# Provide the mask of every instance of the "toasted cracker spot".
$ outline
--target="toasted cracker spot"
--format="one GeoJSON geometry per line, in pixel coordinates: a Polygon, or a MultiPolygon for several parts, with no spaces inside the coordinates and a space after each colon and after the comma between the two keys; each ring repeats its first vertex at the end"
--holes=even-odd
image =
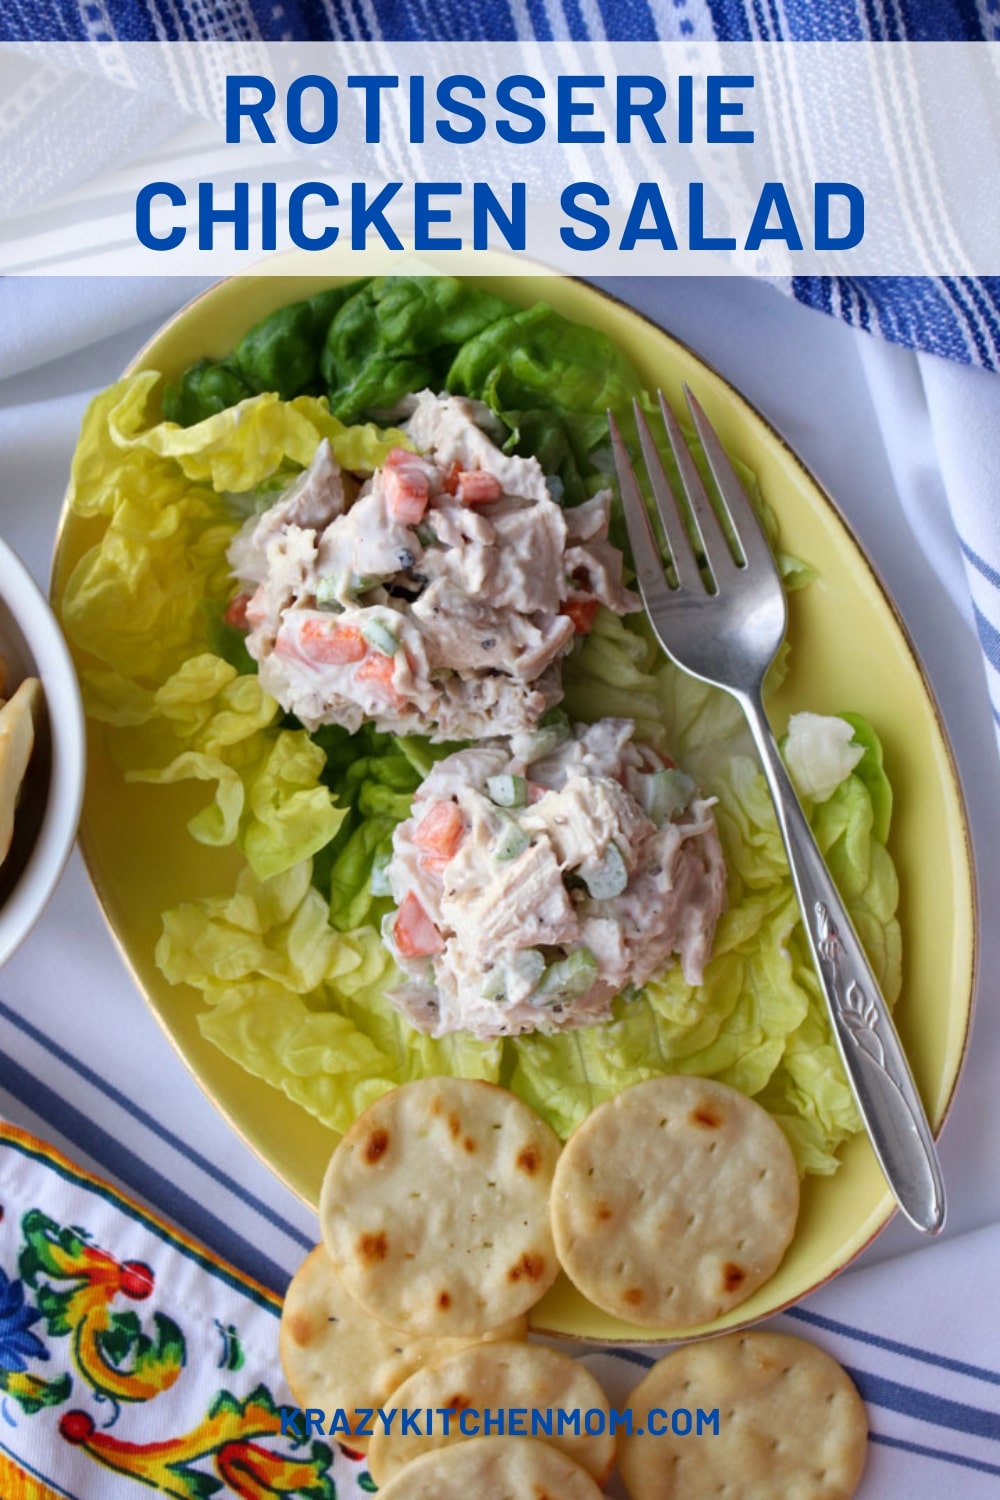
{"type": "Polygon", "coordinates": [[[533,1175],[538,1169],[541,1163],[540,1154],[534,1146],[527,1146],[519,1153],[516,1160],[516,1166],[529,1175],[533,1175]]]}
{"type": "Polygon", "coordinates": [[[383,1231],[376,1234],[363,1234],[358,1241],[358,1253],[363,1261],[372,1261],[381,1262],[385,1260],[388,1253],[388,1241],[383,1231]]]}
{"type": "Polygon", "coordinates": [[[727,1262],[722,1269],[723,1290],[727,1293],[732,1293],[739,1289],[746,1278],[747,1272],[741,1267],[731,1262],[727,1262]]]}
{"type": "Polygon", "coordinates": [[[518,1281],[523,1277],[530,1282],[539,1281],[546,1273],[546,1264],[543,1256],[525,1253],[516,1264],[509,1269],[507,1274],[509,1280],[518,1281]]]}
{"type": "Polygon", "coordinates": [[[388,1131],[381,1128],[372,1132],[366,1140],[362,1149],[362,1159],[369,1164],[373,1164],[377,1162],[383,1157],[389,1146],[390,1138],[388,1131]]]}
{"type": "Polygon", "coordinates": [[[452,1300],[449,1294],[446,1290],[442,1290],[438,1295],[437,1304],[441,1309],[448,1309],[451,1305],[452,1300]]]}
{"type": "Polygon", "coordinates": [[[860,1397],[844,1370],[818,1346],[792,1336],[760,1331],[690,1343],[660,1360],[631,1394],[626,1403],[634,1415],[631,1433],[620,1436],[618,1457],[622,1478],[631,1500],[699,1500],[707,1495],[726,1494],[758,1500],[794,1494],[797,1500],[850,1500],[861,1478],[867,1451],[867,1418],[860,1397]],[[719,1409],[719,1432],[650,1435],[648,1418],[653,1409],[719,1409]],[[665,1492],[663,1474],[671,1475],[665,1492]]]}
{"type": "Polygon", "coordinates": [[[312,1318],[304,1314],[297,1314],[293,1312],[289,1315],[286,1325],[288,1337],[299,1347],[308,1347],[313,1337],[313,1323],[312,1318]]]}
{"type": "Polygon", "coordinates": [[[549,1218],[549,1193],[560,1144],[555,1134],[527,1105],[505,1090],[474,1080],[435,1078],[409,1083],[378,1098],[355,1122],[333,1154],[321,1193],[320,1216],[327,1249],[350,1294],[372,1313],[410,1335],[470,1335],[526,1311],[550,1286],[558,1271],[549,1218]],[[385,1138],[390,1147],[377,1155],[377,1171],[367,1158],[385,1138]]]}
{"type": "MultiPolygon", "coordinates": [[[[608,1401],[597,1380],[583,1365],[561,1352],[536,1344],[498,1342],[478,1347],[472,1345],[452,1357],[418,1371],[393,1394],[393,1406],[400,1410],[498,1411],[521,1407],[547,1411],[602,1412],[602,1432],[562,1430],[545,1439],[602,1484],[612,1468],[615,1448],[608,1401]]],[[[469,1442],[456,1421],[445,1434],[443,1422],[418,1432],[404,1431],[398,1426],[374,1432],[369,1453],[369,1471],[380,1487],[428,1451],[469,1442]]],[[[485,1488],[475,1491],[475,1500],[510,1493],[485,1488]]],[[[531,1439],[514,1436],[509,1440],[519,1444],[531,1439]]]]}
{"type": "Polygon", "coordinates": [[[570,1279],[598,1307],[648,1327],[680,1332],[703,1324],[745,1300],[776,1271],[795,1230],[799,1198],[798,1177],[790,1146],[775,1121],[752,1100],[713,1080],[681,1076],[651,1079],[625,1090],[597,1109],[571,1135],[557,1165],[552,1194],[552,1222],[558,1258],[570,1279]]]}

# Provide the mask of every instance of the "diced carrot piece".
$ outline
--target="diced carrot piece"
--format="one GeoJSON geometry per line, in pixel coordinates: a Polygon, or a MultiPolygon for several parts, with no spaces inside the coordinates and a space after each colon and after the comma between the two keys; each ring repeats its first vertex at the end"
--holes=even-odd
{"type": "Polygon", "coordinates": [[[355,675],[355,680],[359,682],[370,682],[376,685],[382,697],[386,699],[390,706],[397,709],[404,707],[408,701],[406,697],[398,692],[394,684],[394,670],[395,656],[388,656],[373,650],[362,663],[355,675]]]}
{"type": "Polygon", "coordinates": [[[417,897],[413,892],[408,892],[400,905],[393,928],[394,939],[399,952],[403,957],[410,958],[425,956],[440,952],[444,949],[444,940],[417,897]]]}
{"type": "Polygon", "coordinates": [[[429,480],[423,469],[412,464],[406,465],[401,464],[394,466],[386,465],[383,471],[383,480],[390,516],[409,525],[419,523],[426,509],[429,492],[429,480]]]}
{"type": "Polygon", "coordinates": [[[344,664],[363,661],[368,651],[368,645],[357,626],[342,624],[315,617],[309,617],[302,624],[300,630],[300,644],[303,654],[313,660],[326,664],[344,664]]]}
{"type": "Polygon", "coordinates": [[[435,801],[421,820],[413,835],[414,844],[431,856],[440,856],[447,860],[455,854],[465,833],[465,820],[455,801],[435,801]]]}
{"type": "Polygon", "coordinates": [[[457,495],[460,481],[463,471],[457,461],[454,461],[444,478],[442,484],[442,489],[447,493],[453,496],[457,495]]]}
{"type": "Polygon", "coordinates": [[[248,593],[244,592],[236,595],[230,602],[224,614],[224,621],[227,625],[246,632],[250,627],[247,617],[247,608],[252,596],[248,593]]]}
{"type": "Polygon", "coordinates": [[[589,634],[593,628],[594,623],[599,607],[599,599],[588,599],[572,598],[563,602],[559,611],[571,619],[577,632],[581,634],[589,634]]]}
{"type": "Polygon", "coordinates": [[[458,480],[457,494],[462,504],[471,506],[490,503],[500,499],[503,493],[502,485],[493,475],[483,470],[461,471],[458,480]]]}
{"type": "Polygon", "coordinates": [[[389,685],[393,684],[394,668],[394,658],[374,650],[363,663],[356,675],[357,680],[364,681],[374,681],[384,685],[389,685]]]}
{"type": "Polygon", "coordinates": [[[435,876],[443,876],[445,870],[450,861],[450,856],[435,854],[425,854],[420,856],[419,863],[422,869],[435,876]]]}

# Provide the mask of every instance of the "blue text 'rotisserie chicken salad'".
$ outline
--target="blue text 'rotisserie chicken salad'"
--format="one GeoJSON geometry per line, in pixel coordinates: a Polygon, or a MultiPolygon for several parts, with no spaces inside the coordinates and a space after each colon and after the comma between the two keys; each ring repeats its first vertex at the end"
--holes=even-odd
{"type": "Polygon", "coordinates": [[[700,985],[726,889],[724,860],[709,802],[697,796],[692,779],[664,762],[651,748],[635,744],[630,720],[603,719],[573,732],[561,725],[460,751],[437,763],[414,796],[412,814],[394,832],[392,857],[383,875],[399,908],[383,919],[382,934],[409,982],[389,990],[390,998],[418,1028],[436,1037],[462,1029],[478,1037],[564,1030],[609,1020],[616,995],[641,985],[679,956],[687,983],[700,985]]]}
{"type": "MultiPolygon", "coordinates": [[[[164,912],[155,960],[210,1043],[340,1131],[377,1095],[413,1077],[450,1073],[510,1086],[563,1134],[628,1082],[677,1071],[717,1078],[758,1099],[782,1123],[804,1171],[835,1171],[837,1145],[860,1126],[817,989],[772,805],[735,703],[667,663],[620,577],[621,514],[608,504],[608,408],[633,437],[631,402],[655,403],[615,340],[540,303],[518,308],[487,285],[432,275],[339,284],[303,301],[297,286],[223,358],[198,360],[171,386],[144,368],[97,396],[84,420],[68,502],[84,544],[62,589],[61,614],[80,661],[88,712],[122,778],[122,836],[163,871],[164,912]],[[145,818],[158,811],[169,848],[146,847],[145,818]]],[[[890,1001],[901,985],[896,876],[887,847],[892,799],[876,735],[861,717],[790,723],[788,753],[815,831],[890,1001]]],[[[745,470],[789,588],[809,572],[782,552],[774,519],[745,470]]],[[[794,629],[771,680],[776,685],[796,647],[794,629]]]]}
{"type": "Polygon", "coordinates": [[[488,434],[503,440],[502,426],[482,402],[425,391],[411,402],[402,429],[418,451],[395,447],[359,492],[323,442],[309,468],[261,517],[251,517],[229,548],[230,563],[244,591],[230,617],[249,626],[247,644],[265,688],[309,729],[336,723],[356,732],[366,720],[389,733],[428,735],[434,741],[460,741],[530,729],[562,695],[560,662],[602,603],[620,613],[639,608],[637,597],[622,586],[622,554],[609,543],[610,489],[566,512],[553,500],[538,458],[504,454],[488,434]]]}

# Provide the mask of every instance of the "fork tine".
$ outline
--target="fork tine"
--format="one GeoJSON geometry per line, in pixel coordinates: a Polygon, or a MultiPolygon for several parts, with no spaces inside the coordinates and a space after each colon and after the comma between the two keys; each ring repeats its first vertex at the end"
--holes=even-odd
{"type": "Polygon", "coordinates": [[[736,567],[729,544],[701,478],[686,440],[670,406],[660,390],[658,394],[661,413],[687,501],[717,588],[721,589],[724,577],[736,567]]]}
{"type": "Polygon", "coordinates": [[[676,499],[671,490],[653,437],[644,414],[638,402],[633,400],[633,410],[647,473],[658,513],[667,541],[679,587],[705,590],[676,499]]]}
{"type": "Polygon", "coordinates": [[[659,547],[621,435],[615,419],[609,409],[608,417],[612,448],[624,514],[640,591],[647,609],[650,613],[667,601],[672,591],[667,581],[661,561],[659,547]]]}
{"type": "Polygon", "coordinates": [[[746,565],[755,569],[775,571],[774,558],[760,522],[722,445],[701,406],[689,388],[684,384],[684,392],[693,422],[746,565]]]}

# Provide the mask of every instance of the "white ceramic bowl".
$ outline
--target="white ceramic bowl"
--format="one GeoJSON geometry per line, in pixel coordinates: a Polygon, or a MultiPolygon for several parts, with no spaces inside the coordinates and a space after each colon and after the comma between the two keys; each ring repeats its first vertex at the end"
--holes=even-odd
{"type": "Polygon", "coordinates": [[[6,961],[29,932],[45,906],[62,871],[74,841],[81,808],[85,763],[84,717],[75,670],[61,631],[45,598],[18,557],[0,539],[0,652],[7,665],[8,695],[25,676],[38,676],[44,691],[46,712],[36,731],[35,746],[18,805],[11,850],[0,868],[0,965],[6,961]]]}

